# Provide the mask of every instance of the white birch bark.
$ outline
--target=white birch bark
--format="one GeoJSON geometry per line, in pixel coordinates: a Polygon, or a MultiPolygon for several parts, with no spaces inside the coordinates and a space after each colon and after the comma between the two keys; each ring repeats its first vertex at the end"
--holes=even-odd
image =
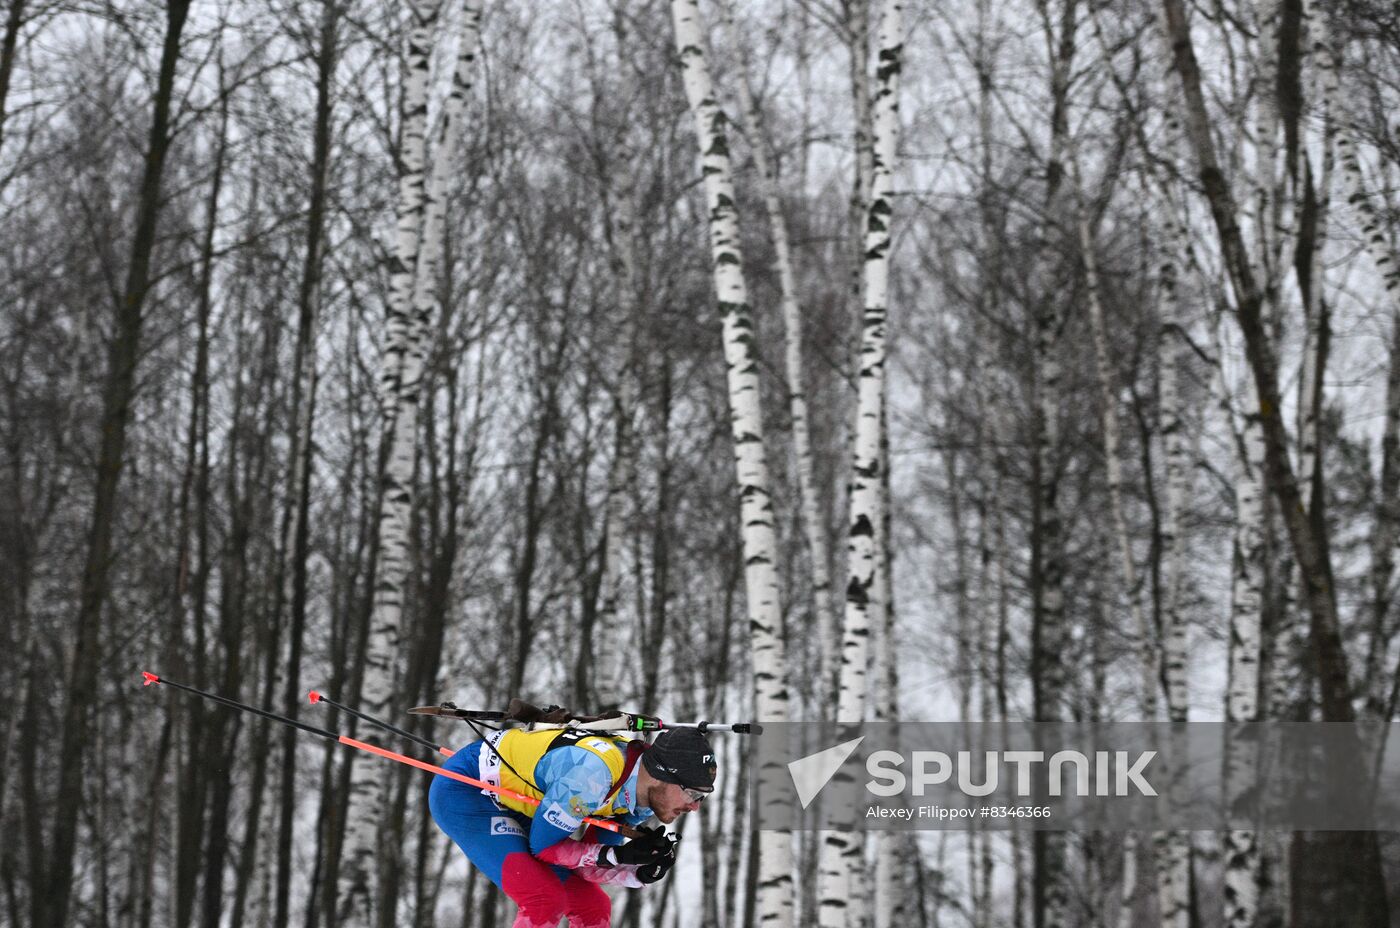
{"type": "MultiPolygon", "coordinates": [[[[780,187],[768,140],[750,84],[748,55],[734,24],[734,1],[725,0],[725,17],[730,44],[740,49],[741,73],[738,88],[746,133],[752,141],[752,151],[762,182],[764,203],[773,241],[775,269],[779,279],[785,339],[785,362],[801,510],[801,519],[810,557],[815,620],[820,633],[832,639],[840,622],[832,605],[829,547],[825,523],[820,513],[806,396],[803,350],[803,317],[800,305],[780,187]]],[[[822,654],[834,654],[834,644],[823,641],[822,654]]]]}
{"type": "MultiPolygon", "coordinates": [[[[1262,607],[1264,572],[1264,515],[1263,511],[1265,444],[1259,393],[1250,377],[1244,407],[1244,459],[1237,484],[1236,557],[1230,631],[1226,721],[1243,724],[1258,719],[1259,665],[1262,642],[1262,607]]],[[[1261,0],[1256,6],[1260,46],[1256,73],[1255,206],[1258,275],[1264,299],[1265,331],[1271,333],[1281,320],[1284,256],[1293,244],[1291,230],[1281,222],[1285,212],[1277,170],[1279,117],[1277,103],[1279,0],[1261,0]]],[[[1260,847],[1257,833],[1236,829],[1226,832],[1224,886],[1226,928],[1253,926],[1258,918],[1260,895],[1260,847]]],[[[1234,803],[1252,786],[1258,759],[1247,745],[1229,752],[1226,758],[1227,802],[1234,803]]],[[[1282,616],[1285,629],[1291,622],[1291,607],[1282,616]]]]}
{"type": "Polygon", "coordinates": [[[1387,236],[1388,224],[1378,213],[1367,190],[1358,153],[1339,98],[1339,82],[1335,73],[1339,66],[1334,57],[1335,53],[1329,50],[1329,79],[1326,85],[1331,110],[1336,121],[1335,146],[1348,203],[1358,212],[1361,223],[1361,232],[1365,247],[1382,278],[1383,288],[1388,306],[1392,313],[1400,312],[1400,257],[1395,254],[1387,236]]]}
{"type": "MultiPolygon", "coordinates": [[[[416,268],[412,269],[410,312],[402,355],[396,356],[391,342],[385,345],[383,376],[395,365],[399,371],[393,381],[396,398],[392,412],[385,420],[387,456],[382,475],[375,582],[360,699],[366,713],[383,717],[393,696],[401,637],[405,579],[408,571],[410,519],[417,446],[418,419],[430,321],[435,304],[450,175],[453,170],[480,33],[481,0],[465,0],[452,88],[444,104],[442,120],[433,153],[434,161],[423,204],[416,268]]],[[[347,812],[347,823],[338,897],[354,912],[368,912],[373,906],[370,884],[389,768],[362,762],[353,766],[347,812]]],[[[427,48],[411,53],[410,69],[421,54],[426,62],[427,48]]],[[[422,190],[407,194],[416,201],[422,190]]],[[[424,20],[415,12],[415,27],[424,20]]]]}
{"type": "Polygon", "coordinates": [[[1171,228],[1171,244],[1159,268],[1159,283],[1161,322],[1159,334],[1159,430],[1162,440],[1166,480],[1162,546],[1166,556],[1163,570],[1164,604],[1162,621],[1164,638],[1163,659],[1169,720],[1182,723],[1187,717],[1187,630],[1181,611],[1181,587],[1184,574],[1185,546],[1181,528],[1181,518],[1190,485],[1190,463],[1183,416],[1180,381],[1185,320],[1181,302],[1178,257],[1186,246],[1187,232],[1184,223],[1176,215],[1169,215],[1167,221],[1171,228]]]}
{"type": "MultiPolygon", "coordinates": [[[[743,539],[746,599],[750,623],[755,694],[755,713],[760,721],[781,722],[787,720],[789,700],[776,571],[776,538],[765,449],[753,326],[747,296],[724,115],[717,102],[704,54],[704,35],[696,0],[672,0],[671,10],[684,87],[695,122],[708,216],[714,281],[722,325],[743,539]]],[[[765,830],[759,833],[756,924],[773,928],[788,928],[792,923],[793,895],[790,835],[765,830]]],[[[781,765],[758,774],[779,781],[787,772],[781,765]]]]}
{"type": "MultiPolygon", "coordinates": [[[[1263,496],[1264,436],[1260,418],[1258,394],[1251,380],[1246,390],[1244,439],[1247,455],[1240,465],[1236,488],[1236,521],[1234,541],[1234,567],[1229,634],[1226,722],[1245,723],[1257,720],[1263,572],[1263,496]]],[[[1229,830],[1225,837],[1225,871],[1223,877],[1226,928],[1253,928],[1259,900],[1257,838],[1253,831],[1229,830]]],[[[1253,758],[1244,751],[1235,750],[1226,759],[1227,804],[1248,790],[1254,771],[1253,758]]]]}
{"type": "MultiPolygon", "coordinates": [[[[1186,253],[1187,231],[1176,210],[1169,210],[1167,221],[1171,228],[1168,248],[1159,270],[1161,328],[1159,334],[1159,424],[1165,464],[1165,511],[1160,542],[1165,556],[1162,574],[1163,592],[1162,631],[1165,641],[1162,649],[1168,720],[1179,724],[1188,720],[1187,664],[1188,658],[1187,626],[1181,608],[1181,591],[1186,552],[1180,521],[1190,485],[1189,452],[1185,438],[1180,381],[1184,318],[1181,303],[1178,258],[1186,253]]],[[[1190,838],[1186,831],[1155,832],[1154,837],[1158,906],[1162,928],[1189,928],[1190,838]]],[[[1175,779],[1167,788],[1179,792],[1184,786],[1175,779]]]]}
{"type": "Polygon", "coordinates": [[[1284,276],[1283,254],[1291,238],[1279,175],[1279,136],[1281,125],[1277,101],[1277,87],[1280,51],[1278,41],[1281,0],[1258,0],[1254,7],[1260,44],[1254,76],[1255,117],[1254,122],[1254,210],[1257,257],[1257,275],[1264,287],[1267,301],[1276,309],[1284,276]]]}
{"type": "MultiPolygon", "coordinates": [[[[874,844],[873,893],[852,892],[852,901],[859,900],[864,904],[853,906],[852,914],[856,915],[868,908],[873,909],[870,924],[875,928],[895,928],[906,923],[903,869],[908,862],[903,857],[912,850],[906,832],[877,832],[870,838],[874,844]]],[[[878,648],[874,664],[876,701],[874,716],[878,722],[892,723],[897,721],[898,668],[895,617],[891,599],[890,563],[887,556],[881,558],[877,569],[880,601],[884,604],[877,638],[878,648]]],[[[857,870],[853,870],[853,891],[868,886],[871,881],[864,872],[864,854],[862,845],[857,835],[857,846],[862,847],[857,870]]],[[[882,552],[888,552],[889,509],[886,505],[882,510],[882,552]]]]}
{"type": "MultiPolygon", "coordinates": [[[[1236,515],[1233,548],[1233,575],[1229,632],[1226,722],[1252,722],[1257,716],[1264,561],[1264,519],[1263,506],[1265,451],[1258,391],[1252,378],[1246,377],[1245,395],[1241,402],[1243,425],[1241,439],[1242,452],[1236,484],[1236,515]]],[[[1248,928],[1256,922],[1259,899],[1259,850],[1255,832],[1230,829],[1224,837],[1224,915],[1226,928],[1248,928]]],[[[1272,161],[1265,153],[1274,147],[1270,132],[1272,103],[1261,102],[1256,143],[1260,150],[1256,163],[1256,214],[1259,270],[1267,293],[1278,295],[1268,260],[1271,249],[1266,222],[1271,195],[1266,175],[1272,171],[1272,161]]],[[[1227,804],[1243,794],[1250,781],[1254,759],[1238,749],[1226,758],[1227,804]]],[[[1272,53],[1266,40],[1260,70],[1269,74],[1272,53]]],[[[1264,10],[1260,20],[1268,21],[1270,14],[1264,10]]]]}
{"type": "MultiPolygon", "coordinates": [[[[875,91],[870,72],[871,0],[846,0],[850,80],[852,96],[854,163],[855,169],[850,204],[851,240],[855,258],[851,265],[852,320],[862,325],[866,296],[868,213],[875,173],[875,132],[872,114],[875,91]]],[[[864,835],[849,838],[842,860],[829,853],[824,862],[830,866],[844,865],[844,872],[839,878],[847,888],[845,918],[851,928],[870,925],[872,895],[866,864],[864,835]]],[[[844,615],[834,609],[825,654],[828,682],[827,705],[839,715],[841,682],[844,659],[844,615]]],[[[887,533],[877,537],[874,581],[870,593],[873,603],[885,602],[885,571],[888,565],[883,546],[887,533]]],[[[863,368],[862,351],[854,351],[851,360],[851,377],[859,384],[863,368]]],[[[883,478],[878,492],[880,524],[886,524],[887,495],[883,478]]],[[[850,427],[851,436],[858,433],[861,411],[858,395],[850,427]]],[[[885,400],[881,395],[880,404],[882,442],[888,439],[884,432],[885,400]]],[[[819,848],[819,875],[828,840],[823,833],[819,848]]],[[[884,622],[871,616],[877,630],[884,622]]],[[[820,914],[821,888],[818,878],[818,905],[820,914]]]]}
{"type": "Polygon", "coordinates": [[[397,410],[399,380],[410,337],[413,291],[423,222],[428,95],[431,53],[442,0],[410,0],[407,4],[411,22],[407,43],[406,68],[403,90],[402,140],[395,245],[395,262],[391,272],[389,301],[379,383],[381,413],[388,422],[397,410]]]}
{"type": "MultiPolygon", "coordinates": [[[[854,175],[849,206],[852,256],[851,275],[851,301],[853,318],[859,318],[864,299],[863,288],[866,224],[874,157],[872,144],[871,103],[872,92],[869,72],[870,0],[845,0],[845,7],[853,122],[854,175]]],[[[830,623],[823,635],[821,664],[825,706],[835,709],[840,687],[842,636],[842,614],[833,608],[830,623]]],[[[860,362],[857,356],[852,358],[851,375],[858,382],[860,375],[860,362]]]]}
{"type": "MultiPolygon", "coordinates": [[[[849,210],[853,254],[852,281],[852,301],[856,319],[863,308],[863,278],[867,214],[874,168],[873,132],[871,103],[873,95],[870,73],[870,16],[872,0],[844,0],[846,36],[852,101],[854,170],[849,210]]],[[[840,628],[838,622],[833,628],[833,673],[838,673],[840,628]]],[[[854,369],[858,374],[858,360],[854,369]]]]}
{"type": "MultiPolygon", "coordinates": [[[[872,105],[874,138],[870,196],[866,214],[862,333],[847,554],[847,584],[842,636],[836,718],[839,723],[857,723],[864,718],[867,683],[868,644],[872,625],[883,621],[883,604],[879,599],[883,513],[883,414],[893,182],[899,128],[898,93],[903,37],[902,4],[899,0],[886,0],[882,7],[878,31],[877,71],[872,105]]],[[[859,923],[864,914],[850,911],[851,875],[863,862],[862,845],[850,833],[832,832],[823,841],[819,858],[818,921],[821,928],[838,928],[859,923]]]]}
{"type": "Polygon", "coordinates": [[[1322,255],[1326,240],[1330,210],[1330,194],[1335,162],[1336,123],[1334,118],[1337,72],[1325,22],[1311,13],[1310,3],[1303,3],[1303,18],[1309,39],[1310,57],[1316,72],[1317,94],[1323,128],[1320,176],[1316,182],[1317,212],[1309,277],[1309,292],[1304,295],[1304,334],[1303,365],[1299,385],[1298,431],[1299,437],[1299,477],[1304,498],[1310,506],[1313,478],[1317,459],[1318,421],[1311,399],[1317,394],[1320,365],[1322,296],[1324,292],[1324,267],[1322,255]]]}
{"type": "MultiPolygon", "coordinates": [[[[412,291],[409,337],[400,365],[392,438],[384,475],[380,520],[380,550],[368,660],[371,665],[387,653],[376,649],[376,642],[396,651],[403,599],[403,580],[407,573],[409,519],[412,506],[412,480],[416,462],[418,417],[432,314],[436,305],[450,177],[455,170],[458,145],[462,137],[465,108],[480,37],[481,0],[465,0],[451,90],[446,98],[434,149],[412,291]]],[[[362,701],[373,708],[387,703],[389,692],[376,701],[370,689],[371,676],[367,667],[362,701]]],[[[375,675],[378,682],[386,681],[388,675],[375,675]]]]}

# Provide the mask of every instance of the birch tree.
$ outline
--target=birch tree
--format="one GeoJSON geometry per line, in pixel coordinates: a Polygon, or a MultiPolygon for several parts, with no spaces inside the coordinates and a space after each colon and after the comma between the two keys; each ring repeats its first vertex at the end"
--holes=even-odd
{"type": "MultiPolygon", "coordinates": [[[[1229,632],[1226,721],[1236,727],[1258,720],[1258,694],[1265,578],[1264,443],[1258,390],[1247,379],[1242,403],[1244,457],[1237,464],[1234,561],[1229,632]]],[[[1267,0],[1257,5],[1261,45],[1257,66],[1256,145],[1253,203],[1259,272],[1264,282],[1263,298],[1271,318],[1277,320],[1279,293],[1273,216],[1278,198],[1274,174],[1278,122],[1274,93],[1277,63],[1277,2],[1267,0]]],[[[1253,831],[1233,828],[1224,834],[1224,917],[1227,928],[1253,927],[1258,914],[1260,865],[1258,837],[1253,831]]],[[[1225,763],[1226,802],[1241,809],[1257,772],[1257,759],[1243,740],[1233,742],[1225,763]]]]}
{"type": "Polygon", "coordinates": [[[740,73],[737,85],[745,130],[761,182],[764,205],[774,251],[774,269],[778,275],[784,331],[785,364],[802,526],[810,561],[814,619],[822,634],[838,625],[831,599],[830,552],[816,480],[808,408],[803,341],[803,318],[780,182],[771,145],[751,84],[749,55],[735,24],[733,0],[725,0],[725,21],[729,43],[740,51],[740,73]]]}
{"type": "MultiPolygon", "coordinates": [[[[704,53],[704,33],[696,0],[672,0],[671,8],[677,52],[700,151],[715,288],[722,328],[737,482],[739,486],[746,598],[750,623],[756,716],[760,721],[782,722],[788,717],[789,694],[775,569],[777,552],[763,426],[753,322],[750,314],[724,115],[715,94],[704,53]]],[[[791,837],[765,830],[758,835],[758,890],[756,922],[765,928],[788,928],[792,922],[791,837]]],[[[760,776],[783,776],[782,767],[758,772],[760,776]]]]}
{"type": "MultiPolygon", "coordinates": [[[[1226,721],[1238,725],[1256,721],[1264,573],[1263,442],[1257,393],[1250,388],[1245,402],[1244,431],[1245,457],[1238,462],[1231,604],[1230,608],[1226,721]]],[[[1259,864],[1257,838],[1251,830],[1231,829],[1225,834],[1225,920],[1228,927],[1253,926],[1257,912],[1259,864]]],[[[1226,762],[1226,787],[1228,802],[1243,802],[1256,768],[1243,742],[1232,749],[1226,762]]]]}
{"type": "MultiPolygon", "coordinates": [[[[885,604],[879,600],[883,528],[882,491],[885,467],[883,437],[887,318],[889,298],[891,228],[899,122],[898,95],[903,46],[902,2],[885,0],[878,25],[876,81],[872,99],[873,153],[870,196],[866,207],[860,364],[847,548],[847,578],[836,714],[837,723],[852,724],[864,719],[871,630],[883,622],[885,604]]],[[[864,859],[860,833],[833,832],[824,837],[819,856],[818,917],[821,928],[838,928],[858,921],[864,913],[849,911],[848,900],[855,890],[851,878],[864,859]]]]}
{"type": "MultiPolygon", "coordinates": [[[[1322,124],[1321,167],[1315,178],[1310,159],[1304,163],[1306,191],[1315,187],[1313,226],[1306,251],[1295,264],[1302,300],[1304,323],[1303,359],[1298,388],[1299,473],[1309,495],[1317,473],[1319,428],[1325,321],[1323,252],[1328,239],[1328,227],[1335,162],[1337,72],[1327,24],[1304,2],[1301,12],[1302,26],[1310,46],[1310,57],[1314,72],[1314,95],[1322,124]]],[[[1300,250],[1305,245],[1300,232],[1300,250]]]]}
{"type": "MultiPolygon", "coordinates": [[[[393,696],[397,661],[400,651],[405,580],[408,570],[410,516],[417,450],[418,420],[426,350],[442,254],[448,180],[454,168],[480,35],[480,1],[468,0],[463,7],[452,85],[444,105],[433,154],[432,172],[422,204],[422,225],[411,248],[407,217],[417,212],[425,161],[418,137],[424,133],[429,46],[425,40],[437,9],[413,6],[414,21],[409,40],[409,86],[405,94],[405,177],[400,186],[399,260],[414,259],[409,271],[399,265],[396,269],[380,383],[394,392],[393,414],[384,417],[386,459],[383,466],[374,593],[360,698],[368,714],[383,716],[393,696]],[[399,326],[405,326],[401,351],[396,350],[399,326]],[[405,274],[411,287],[405,304],[405,274]]],[[[353,767],[340,895],[353,910],[369,912],[370,875],[383,790],[387,787],[387,769],[360,764],[353,767]]],[[[381,897],[391,907],[396,900],[381,897]]]]}
{"type": "MultiPolygon", "coordinates": [[[[365,654],[360,699],[371,714],[384,704],[392,688],[402,606],[402,580],[407,570],[407,512],[410,506],[416,420],[405,447],[400,438],[399,413],[416,409],[416,393],[412,388],[404,411],[401,386],[413,339],[413,295],[425,205],[424,187],[430,62],[441,0],[410,0],[402,111],[402,142],[394,264],[379,375],[382,467],[369,638],[365,654]]],[[[348,908],[368,924],[373,910],[373,891],[370,884],[380,787],[380,772],[362,763],[352,767],[345,841],[336,896],[336,910],[348,908]]]]}
{"type": "MultiPolygon", "coordinates": [[[[1187,665],[1188,661],[1188,630],[1182,607],[1182,590],[1185,573],[1185,541],[1181,518],[1189,491],[1190,465],[1180,387],[1185,323],[1181,303],[1179,260],[1187,253],[1186,227],[1175,209],[1168,209],[1166,221],[1170,231],[1167,248],[1159,262],[1158,281],[1160,322],[1158,334],[1159,382],[1158,420],[1165,466],[1165,512],[1161,534],[1164,563],[1162,574],[1162,676],[1165,681],[1168,720],[1173,724],[1188,721],[1187,665]]],[[[1175,830],[1154,838],[1157,855],[1158,906],[1164,928],[1189,928],[1190,848],[1188,832],[1175,830]]]]}
{"type": "MultiPolygon", "coordinates": [[[[387,423],[392,423],[399,404],[399,384],[412,333],[412,304],[425,207],[426,147],[429,79],[434,36],[443,0],[409,0],[410,28],[407,41],[402,109],[400,164],[394,262],[392,268],[390,301],[386,315],[385,342],[379,375],[381,414],[387,423]]],[[[393,430],[386,427],[385,435],[391,435],[393,430]]]]}

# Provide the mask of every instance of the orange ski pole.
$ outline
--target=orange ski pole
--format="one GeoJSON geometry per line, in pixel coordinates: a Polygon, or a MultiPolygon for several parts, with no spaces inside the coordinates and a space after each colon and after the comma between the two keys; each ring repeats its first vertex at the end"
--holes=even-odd
{"type": "MultiPolygon", "coordinates": [[[[153,673],[143,671],[144,686],[161,684],[185,691],[227,706],[291,726],[307,733],[316,735],[356,749],[458,781],[470,786],[535,806],[539,805],[539,800],[521,793],[449,770],[440,766],[345,736],[333,731],[260,709],[235,700],[163,678],[153,673]]],[[[585,824],[632,837],[637,836],[635,830],[621,823],[593,817],[583,819],[585,824]]],[[[422,743],[429,743],[405,732],[401,732],[422,743]]],[[[446,749],[434,746],[435,750],[451,755],[446,749]]],[[[325,698],[313,693],[312,702],[325,698]]]]}

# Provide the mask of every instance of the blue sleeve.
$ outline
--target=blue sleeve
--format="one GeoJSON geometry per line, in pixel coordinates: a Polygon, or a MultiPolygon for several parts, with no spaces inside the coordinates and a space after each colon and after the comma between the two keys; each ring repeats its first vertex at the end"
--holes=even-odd
{"type": "Polygon", "coordinates": [[[530,828],[530,853],[536,854],[568,837],[582,825],[582,819],[602,805],[612,787],[611,771],[601,757],[585,749],[570,746],[548,751],[535,769],[536,781],[545,791],[530,828]]]}

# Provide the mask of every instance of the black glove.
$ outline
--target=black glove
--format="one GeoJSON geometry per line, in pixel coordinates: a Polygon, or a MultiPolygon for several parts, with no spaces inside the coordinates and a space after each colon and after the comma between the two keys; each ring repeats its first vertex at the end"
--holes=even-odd
{"type": "Polygon", "coordinates": [[[624,845],[610,848],[605,852],[610,864],[639,866],[656,863],[665,858],[674,859],[674,847],[670,837],[663,827],[650,830],[643,829],[641,834],[624,845]]]}
{"type": "Polygon", "coordinates": [[[658,861],[641,866],[636,872],[638,879],[644,884],[654,883],[665,877],[673,867],[676,859],[674,849],[671,853],[658,861]]]}

